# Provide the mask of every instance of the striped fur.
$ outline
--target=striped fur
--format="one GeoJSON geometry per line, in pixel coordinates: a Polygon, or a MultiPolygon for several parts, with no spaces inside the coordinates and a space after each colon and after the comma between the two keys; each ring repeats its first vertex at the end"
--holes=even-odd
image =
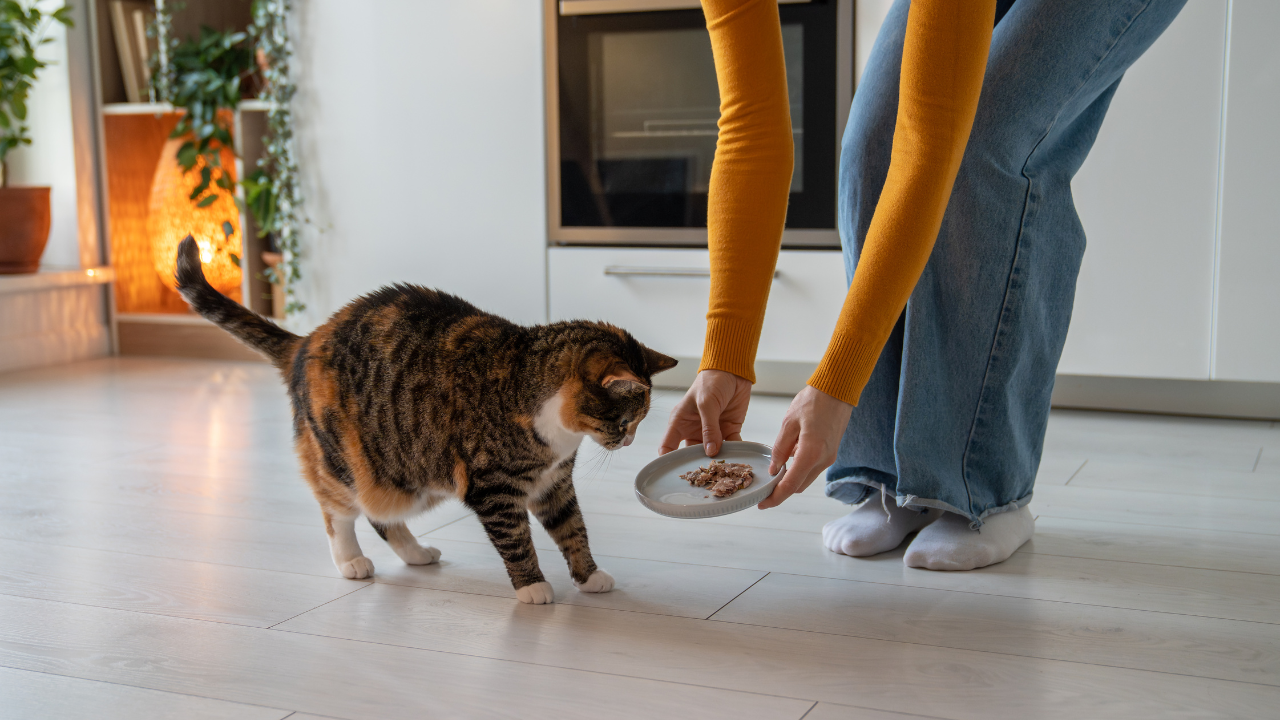
{"type": "Polygon", "coordinates": [[[433,563],[439,552],[419,545],[403,521],[452,496],[473,509],[505,563],[515,589],[544,581],[533,547],[528,514],[531,510],[562,550],[575,581],[584,584],[596,569],[571,479],[577,442],[586,434],[609,450],[626,443],[648,411],[652,375],[675,366],[675,361],[640,344],[628,333],[609,324],[579,321],[524,327],[484,312],[457,297],[418,286],[395,285],[357,299],[304,339],[288,333],[214,292],[203,280],[193,242],[183,241],[178,260],[179,289],[194,309],[272,360],[285,376],[294,411],[295,446],[305,475],[322,510],[336,565],[347,577],[367,577],[373,566],[359,550],[350,522],[363,514],[406,563],[433,563]]]}

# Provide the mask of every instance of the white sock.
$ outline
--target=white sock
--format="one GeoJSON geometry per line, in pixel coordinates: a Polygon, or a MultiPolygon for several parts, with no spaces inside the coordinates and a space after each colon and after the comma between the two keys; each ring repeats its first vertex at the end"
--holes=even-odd
{"type": "Polygon", "coordinates": [[[940,516],[940,511],[932,510],[921,512],[912,508],[899,508],[894,500],[877,491],[862,505],[847,515],[826,524],[823,529],[823,540],[827,550],[854,557],[865,557],[896,549],[910,533],[918,531],[940,516]]]}
{"type": "Polygon", "coordinates": [[[969,570],[1003,562],[1034,535],[1035,521],[1028,506],[1019,509],[989,516],[978,531],[970,529],[970,521],[962,515],[948,513],[921,531],[908,547],[903,561],[908,567],[936,570],[969,570]]]}

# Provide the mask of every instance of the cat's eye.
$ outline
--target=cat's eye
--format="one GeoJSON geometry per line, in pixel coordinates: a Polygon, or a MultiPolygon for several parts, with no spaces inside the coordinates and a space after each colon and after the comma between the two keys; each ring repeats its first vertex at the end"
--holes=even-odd
{"type": "Polygon", "coordinates": [[[619,432],[625,433],[628,425],[630,421],[624,419],[619,422],[619,432]]]}

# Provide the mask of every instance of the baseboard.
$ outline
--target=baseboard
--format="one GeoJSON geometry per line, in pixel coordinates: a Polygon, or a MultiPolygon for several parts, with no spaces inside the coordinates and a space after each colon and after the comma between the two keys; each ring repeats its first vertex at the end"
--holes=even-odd
{"type": "MultiPolygon", "coordinates": [[[[1280,383],[1154,379],[1121,377],[1058,375],[1051,401],[1054,407],[1065,408],[1273,420],[1280,420],[1280,383]]],[[[758,361],[756,365],[757,381],[752,392],[762,394],[792,395],[804,388],[817,363],[769,361],[758,361]]],[[[696,375],[700,359],[680,357],[678,367],[654,377],[655,386],[666,389],[687,389],[696,375]]]]}
{"type": "Polygon", "coordinates": [[[220,328],[199,316],[186,315],[119,314],[117,318],[118,347],[120,355],[175,357],[266,362],[262,356],[246,347],[220,328]]]}
{"type": "Polygon", "coordinates": [[[1180,380],[1093,376],[1058,375],[1052,397],[1053,407],[1272,420],[1280,419],[1280,383],[1246,382],[1215,380],[1180,380]]]}

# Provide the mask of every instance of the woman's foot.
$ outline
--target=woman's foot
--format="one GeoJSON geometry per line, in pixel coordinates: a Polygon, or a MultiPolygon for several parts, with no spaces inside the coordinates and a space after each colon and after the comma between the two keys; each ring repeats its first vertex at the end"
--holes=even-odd
{"type": "Polygon", "coordinates": [[[910,567],[937,570],[969,570],[984,567],[1004,561],[1033,536],[1035,520],[1027,506],[1020,509],[989,516],[979,530],[972,530],[968,518],[949,512],[922,530],[909,546],[903,562],[910,567]]]}
{"type": "Polygon", "coordinates": [[[826,524],[823,529],[824,544],[830,551],[854,557],[865,557],[896,549],[910,533],[918,531],[939,517],[941,511],[933,510],[921,511],[911,508],[899,508],[893,498],[885,497],[878,490],[862,505],[847,515],[826,524]]]}

